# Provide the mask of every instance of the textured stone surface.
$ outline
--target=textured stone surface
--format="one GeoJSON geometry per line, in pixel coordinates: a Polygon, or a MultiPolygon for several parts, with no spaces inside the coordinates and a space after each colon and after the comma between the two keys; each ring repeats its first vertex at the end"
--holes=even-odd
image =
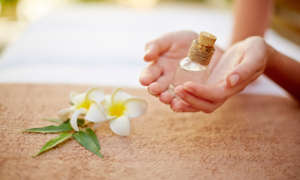
{"type": "MultiPolygon", "coordinates": [[[[132,134],[128,137],[122,137],[112,134],[107,125],[100,127],[96,133],[100,141],[102,148],[101,152],[105,157],[101,159],[89,152],[72,140],[36,158],[30,157],[48,140],[55,136],[51,134],[24,134],[20,131],[26,128],[37,127],[52,124],[40,119],[55,116],[58,110],[68,105],[68,95],[71,90],[84,91],[87,86],[57,85],[0,84],[0,179],[41,179],[45,180],[56,179],[170,179],[290,179],[300,178],[300,110],[296,103],[288,99],[269,96],[261,96],[241,95],[230,100],[221,108],[214,113],[209,115],[201,113],[173,113],[168,107],[149,95],[142,89],[124,89],[129,92],[147,99],[149,105],[149,109],[146,115],[132,120],[132,134]]],[[[111,92],[112,88],[104,87],[105,92],[111,92]]]]}

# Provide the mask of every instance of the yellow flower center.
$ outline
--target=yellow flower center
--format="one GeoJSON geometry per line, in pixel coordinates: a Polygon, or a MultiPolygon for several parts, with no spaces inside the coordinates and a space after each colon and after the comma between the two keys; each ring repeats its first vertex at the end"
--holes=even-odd
{"type": "Polygon", "coordinates": [[[122,103],[113,103],[109,108],[109,114],[110,116],[114,116],[119,117],[123,115],[126,108],[124,104],[122,103]]]}
{"type": "Polygon", "coordinates": [[[92,103],[90,100],[87,99],[85,100],[81,103],[76,106],[77,109],[79,109],[83,108],[88,110],[90,107],[92,103]]]}

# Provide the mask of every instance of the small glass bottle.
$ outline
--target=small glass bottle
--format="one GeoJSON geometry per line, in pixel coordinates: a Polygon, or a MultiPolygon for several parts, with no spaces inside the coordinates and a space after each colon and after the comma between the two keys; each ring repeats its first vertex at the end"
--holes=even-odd
{"type": "Polygon", "coordinates": [[[193,41],[188,53],[188,56],[180,61],[177,68],[173,81],[169,88],[174,95],[173,91],[176,86],[181,85],[188,81],[203,83],[208,79],[209,73],[207,68],[215,49],[214,48],[214,44],[216,40],[215,36],[209,33],[205,32],[201,32],[198,38],[199,39],[197,39],[193,41]]]}

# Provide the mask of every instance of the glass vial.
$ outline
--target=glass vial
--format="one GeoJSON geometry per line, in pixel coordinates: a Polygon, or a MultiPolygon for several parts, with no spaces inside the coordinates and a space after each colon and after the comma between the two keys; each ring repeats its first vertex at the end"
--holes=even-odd
{"type": "Polygon", "coordinates": [[[176,86],[183,84],[188,81],[203,83],[208,79],[209,73],[207,69],[209,63],[214,52],[214,44],[216,40],[215,36],[209,33],[205,32],[201,32],[198,38],[199,39],[197,39],[193,41],[188,53],[188,56],[180,61],[179,62],[173,81],[169,88],[172,92],[176,86]]]}

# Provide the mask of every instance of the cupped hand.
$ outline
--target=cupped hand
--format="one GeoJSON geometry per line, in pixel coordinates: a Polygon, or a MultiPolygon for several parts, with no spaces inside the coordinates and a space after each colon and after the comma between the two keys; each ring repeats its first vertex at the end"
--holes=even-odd
{"type": "Polygon", "coordinates": [[[184,84],[176,87],[175,92],[179,98],[173,98],[171,102],[171,107],[174,111],[187,112],[195,112],[200,111],[210,113],[214,111],[224,103],[229,98],[243,90],[246,86],[257,78],[263,73],[267,63],[268,55],[267,45],[263,39],[259,37],[251,37],[234,45],[227,50],[211,69],[210,75],[206,83],[201,84],[193,82],[187,82],[184,84]]]}
{"type": "MultiPolygon", "coordinates": [[[[146,44],[146,52],[144,58],[144,60],[151,63],[142,73],[140,77],[140,83],[148,88],[149,93],[155,96],[158,96],[163,103],[170,104],[175,96],[168,91],[169,86],[172,82],[177,68],[178,62],[185,57],[186,57],[191,44],[194,39],[197,39],[198,35],[197,33],[190,31],[178,31],[174,32],[168,33],[156,39],[151,41],[146,44]]],[[[212,59],[217,59],[221,53],[220,49],[217,49],[212,59]]]]}
{"type": "Polygon", "coordinates": [[[198,37],[198,34],[191,31],[180,31],[168,33],[162,36],[147,43],[145,47],[146,52],[144,56],[144,61],[150,62],[149,66],[143,71],[140,77],[140,83],[145,86],[148,86],[148,90],[151,95],[159,96],[163,92],[168,89],[169,85],[173,78],[179,60],[185,57],[192,42],[192,41],[198,37]]]}

